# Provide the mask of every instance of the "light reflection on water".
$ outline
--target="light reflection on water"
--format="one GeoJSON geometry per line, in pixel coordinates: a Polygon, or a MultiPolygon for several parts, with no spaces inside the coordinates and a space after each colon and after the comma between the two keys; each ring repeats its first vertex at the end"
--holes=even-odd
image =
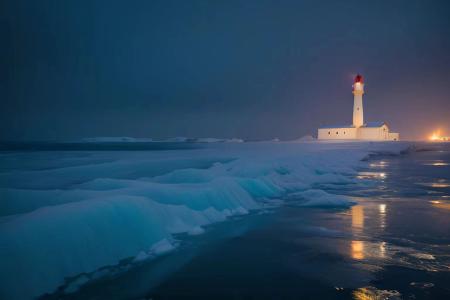
{"type": "Polygon", "coordinates": [[[379,300],[383,299],[388,300],[394,300],[401,299],[401,293],[395,290],[381,290],[377,289],[374,287],[368,286],[370,287],[366,287],[360,288],[358,289],[353,292],[353,298],[356,300],[379,300]]]}
{"type": "Polygon", "coordinates": [[[436,160],[436,161],[424,163],[423,165],[430,166],[449,166],[450,164],[442,160],[436,160]]]}
{"type": "Polygon", "coordinates": [[[450,187],[450,181],[446,179],[442,178],[438,178],[432,181],[416,182],[415,184],[417,185],[434,188],[446,188],[450,187]]]}
{"type": "Polygon", "coordinates": [[[383,161],[382,159],[382,161],[371,163],[369,164],[370,168],[385,168],[389,166],[389,163],[387,161],[383,161]]]}
{"type": "Polygon", "coordinates": [[[384,241],[380,243],[379,246],[379,250],[380,256],[381,258],[385,258],[386,252],[386,241],[385,243],[384,241]]]}
{"type": "Polygon", "coordinates": [[[388,248],[388,244],[384,241],[376,242],[365,241],[359,240],[350,240],[350,256],[352,259],[360,261],[365,259],[370,260],[383,260],[387,258],[387,251],[393,252],[388,248]]]}
{"type": "Polygon", "coordinates": [[[364,171],[362,172],[358,172],[357,178],[360,179],[385,179],[387,176],[388,175],[384,172],[378,172],[364,171]]]}
{"type": "MultiPolygon", "coordinates": [[[[364,227],[364,207],[361,205],[356,205],[351,208],[352,231],[357,232],[362,232],[364,227]]],[[[351,252],[350,250],[350,255],[353,259],[360,260],[364,259],[365,255],[364,254],[364,241],[358,240],[352,240],[350,246],[351,252]]]]}
{"type": "Polygon", "coordinates": [[[361,260],[365,258],[364,247],[364,242],[362,241],[351,240],[351,256],[352,258],[357,260],[361,260]]]}
{"type": "Polygon", "coordinates": [[[356,206],[352,206],[351,210],[352,222],[352,228],[357,231],[362,231],[364,226],[364,207],[361,205],[354,205],[356,206]]]}
{"type": "Polygon", "coordinates": [[[431,203],[433,207],[446,210],[450,210],[450,203],[448,201],[444,200],[433,200],[429,202],[431,203]]]}
{"type": "Polygon", "coordinates": [[[439,188],[443,188],[450,187],[450,184],[442,183],[433,183],[432,182],[431,187],[439,188]]]}
{"type": "Polygon", "coordinates": [[[379,211],[380,225],[381,229],[384,229],[386,226],[386,213],[387,205],[385,204],[379,204],[379,211]]]}
{"type": "Polygon", "coordinates": [[[439,180],[436,182],[430,182],[416,183],[416,184],[428,187],[437,188],[446,188],[450,187],[450,183],[445,183],[447,182],[439,180]]]}
{"type": "MultiPolygon", "coordinates": [[[[392,234],[392,228],[388,230],[388,225],[394,221],[394,225],[398,221],[388,216],[391,206],[394,211],[399,209],[398,204],[404,203],[406,205],[412,201],[405,198],[401,199],[391,199],[392,203],[375,203],[379,200],[375,198],[367,202],[360,202],[361,204],[353,206],[350,210],[352,238],[348,240],[346,249],[348,257],[361,264],[360,268],[367,268],[370,266],[375,268],[382,269],[386,266],[400,266],[418,270],[433,272],[438,271],[446,271],[450,270],[450,266],[447,261],[446,256],[436,256],[435,250],[445,253],[445,248],[437,248],[432,251],[429,247],[423,247],[426,243],[419,241],[409,240],[403,236],[401,244],[397,244],[395,239],[385,240],[383,232],[387,232],[388,236],[392,234]]],[[[450,201],[446,200],[432,200],[428,201],[433,207],[446,210],[450,210],[450,201]]],[[[403,209],[410,209],[418,205],[413,203],[411,208],[406,207],[403,209]]],[[[417,204],[424,205],[421,201],[417,204]]]]}
{"type": "MultiPolygon", "coordinates": [[[[387,244],[385,241],[377,242],[368,242],[361,240],[350,240],[350,257],[356,260],[362,260],[368,257],[373,258],[385,258],[386,254],[386,250],[387,244]]],[[[351,218],[352,222],[351,225],[354,235],[361,234],[364,232],[365,216],[365,207],[362,205],[356,205],[351,208],[351,218]]],[[[383,230],[386,226],[386,222],[387,204],[383,203],[378,205],[378,215],[380,227],[383,230]]]]}

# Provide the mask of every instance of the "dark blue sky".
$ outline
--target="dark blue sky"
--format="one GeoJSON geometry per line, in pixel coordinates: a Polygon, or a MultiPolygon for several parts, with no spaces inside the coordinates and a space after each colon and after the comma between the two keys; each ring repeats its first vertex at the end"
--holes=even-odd
{"type": "Polygon", "coordinates": [[[31,1],[9,0],[0,2],[0,139],[70,139],[91,136],[124,136],[147,137],[190,136],[238,137],[249,139],[281,138],[288,139],[316,133],[316,128],[322,125],[351,122],[353,100],[351,92],[352,77],[359,71],[366,79],[365,112],[367,121],[385,120],[405,138],[422,138],[437,127],[450,132],[450,1],[262,1],[31,1]]]}

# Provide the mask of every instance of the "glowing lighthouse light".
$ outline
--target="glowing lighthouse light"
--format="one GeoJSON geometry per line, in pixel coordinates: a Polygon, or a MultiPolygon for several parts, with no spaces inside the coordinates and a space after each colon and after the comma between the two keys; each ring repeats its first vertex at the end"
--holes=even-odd
{"type": "Polygon", "coordinates": [[[363,88],[363,79],[362,75],[358,74],[355,78],[354,80],[353,91],[356,90],[362,90],[363,88]]]}

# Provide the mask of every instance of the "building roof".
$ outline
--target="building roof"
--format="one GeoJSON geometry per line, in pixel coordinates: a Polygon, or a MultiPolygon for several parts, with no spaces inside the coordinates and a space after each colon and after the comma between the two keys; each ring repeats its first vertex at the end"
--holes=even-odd
{"type": "Polygon", "coordinates": [[[327,126],[322,126],[318,128],[320,129],[325,129],[340,128],[356,128],[352,125],[346,124],[345,125],[341,125],[327,126]]]}
{"type": "MultiPolygon", "coordinates": [[[[387,123],[383,121],[376,121],[374,122],[367,122],[361,127],[366,128],[378,128],[383,126],[384,125],[388,126],[387,125],[387,123]]],[[[323,126],[319,127],[319,129],[329,129],[346,128],[355,128],[355,126],[347,124],[342,124],[344,125],[323,126]]]]}
{"type": "Polygon", "coordinates": [[[386,122],[382,121],[376,121],[374,122],[367,122],[362,126],[365,127],[374,128],[383,126],[384,125],[388,126],[387,125],[386,122]]]}

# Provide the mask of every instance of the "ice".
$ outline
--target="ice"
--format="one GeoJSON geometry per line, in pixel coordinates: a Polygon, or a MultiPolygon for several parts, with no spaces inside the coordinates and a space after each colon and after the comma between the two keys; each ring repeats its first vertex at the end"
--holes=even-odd
{"type": "Polygon", "coordinates": [[[93,137],[91,138],[86,138],[82,139],[82,142],[102,143],[107,143],[126,142],[151,142],[154,140],[150,138],[143,138],[123,137],[93,137]]]}
{"type": "Polygon", "coordinates": [[[133,261],[134,262],[140,262],[148,259],[152,257],[150,254],[144,251],[142,251],[137,254],[133,261]]]}
{"type": "Polygon", "coordinates": [[[240,143],[244,142],[244,140],[239,138],[230,138],[232,139],[227,139],[226,142],[235,143],[240,143]]]}
{"type": "Polygon", "coordinates": [[[191,235],[199,235],[204,233],[206,231],[200,226],[196,226],[198,227],[195,227],[188,231],[188,234],[191,235]]]}
{"type": "Polygon", "coordinates": [[[189,138],[185,137],[171,137],[173,138],[168,138],[162,141],[169,142],[185,142],[189,141],[189,138]]]}
{"type": "Polygon", "coordinates": [[[356,169],[368,155],[383,154],[398,154],[409,145],[404,143],[322,143],[310,141],[291,143],[283,142],[233,143],[210,143],[199,149],[155,151],[94,151],[7,153],[0,155],[0,299],[28,299],[52,292],[67,283],[66,278],[79,278],[66,287],[70,293],[86,282],[86,278],[96,278],[103,268],[120,265],[125,260],[137,262],[168,253],[177,247],[173,234],[202,235],[205,227],[237,215],[244,215],[284,204],[280,199],[290,198],[287,202],[305,206],[336,207],[349,207],[353,201],[342,196],[330,194],[318,188],[321,184],[348,185],[356,183],[356,169]]]}
{"type": "MultiPolygon", "coordinates": [[[[175,249],[175,246],[166,238],[154,244],[151,249],[151,253],[153,253],[156,255],[158,255],[166,253],[171,251],[175,249]]],[[[197,228],[199,227],[194,227],[197,228]]]]}
{"type": "MultiPolygon", "coordinates": [[[[164,254],[172,251],[176,248],[176,244],[173,242],[169,241],[169,239],[165,238],[161,240],[152,245],[152,247],[147,251],[142,251],[137,254],[133,261],[134,262],[139,262],[155,257],[155,256],[164,254]]],[[[198,226],[191,229],[191,231],[201,227],[198,226]]]]}
{"type": "Polygon", "coordinates": [[[303,192],[296,193],[289,195],[291,199],[296,199],[296,200],[300,199],[298,205],[308,207],[350,207],[356,203],[345,196],[337,195],[330,194],[322,190],[311,189],[303,192]]]}
{"type": "MultiPolygon", "coordinates": [[[[99,153],[92,154],[92,161],[86,159],[84,164],[75,166],[67,166],[63,164],[56,168],[48,169],[44,166],[38,170],[32,170],[26,169],[0,173],[0,188],[32,189],[43,190],[48,190],[66,188],[70,188],[74,185],[101,178],[136,179],[144,177],[151,177],[166,174],[174,170],[189,168],[196,168],[198,169],[209,168],[212,164],[223,161],[229,161],[231,158],[207,157],[200,159],[192,159],[187,157],[181,158],[174,157],[169,159],[158,152],[152,160],[142,157],[146,153],[131,153],[118,151],[118,153],[101,153],[105,156],[111,158],[106,162],[98,162],[99,153]]],[[[50,152],[42,164],[55,159],[54,154],[50,152]]],[[[17,160],[22,156],[18,154],[19,158],[11,158],[17,160]]]]}
{"type": "Polygon", "coordinates": [[[213,143],[222,142],[226,141],[224,139],[214,138],[197,138],[196,140],[197,142],[206,143],[213,143]]]}
{"type": "Polygon", "coordinates": [[[64,293],[67,294],[73,293],[77,291],[83,284],[87,283],[90,279],[90,278],[85,275],[82,275],[72,282],[64,289],[64,293]]]}

